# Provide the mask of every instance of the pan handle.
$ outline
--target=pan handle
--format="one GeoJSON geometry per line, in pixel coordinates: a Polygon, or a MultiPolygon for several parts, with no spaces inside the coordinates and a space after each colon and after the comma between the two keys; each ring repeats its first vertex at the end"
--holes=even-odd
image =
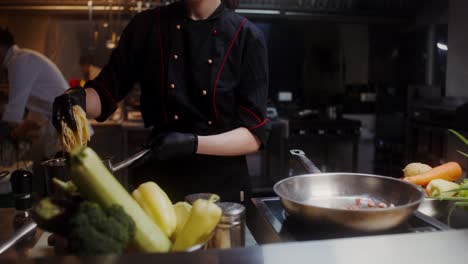
{"type": "Polygon", "coordinates": [[[298,160],[308,173],[315,174],[321,173],[321,172],[315,165],[306,155],[304,151],[296,149],[292,149],[294,150],[290,150],[290,153],[298,160]]]}

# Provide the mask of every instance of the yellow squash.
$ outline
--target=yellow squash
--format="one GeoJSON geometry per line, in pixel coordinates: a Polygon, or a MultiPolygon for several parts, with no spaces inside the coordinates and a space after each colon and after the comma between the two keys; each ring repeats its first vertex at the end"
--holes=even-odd
{"type": "Polygon", "coordinates": [[[132,194],[133,197],[143,209],[151,218],[161,229],[167,237],[171,237],[176,229],[177,223],[176,214],[172,203],[167,195],[156,183],[152,182],[148,182],[139,186],[132,194]]]}
{"type": "Polygon", "coordinates": [[[179,235],[183,229],[190,215],[190,214],[192,207],[189,203],[185,202],[180,202],[174,205],[177,221],[177,226],[172,238],[175,240],[179,235]]]}
{"type": "Polygon", "coordinates": [[[189,218],[186,223],[181,232],[176,239],[173,246],[172,251],[183,251],[188,249],[196,245],[205,241],[215,229],[222,215],[222,211],[220,207],[216,205],[213,201],[209,200],[204,200],[200,199],[194,202],[189,218]]]}

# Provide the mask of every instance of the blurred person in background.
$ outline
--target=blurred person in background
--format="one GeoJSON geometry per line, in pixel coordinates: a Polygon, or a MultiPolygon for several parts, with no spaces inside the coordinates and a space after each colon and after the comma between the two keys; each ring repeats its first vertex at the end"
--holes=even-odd
{"type": "Polygon", "coordinates": [[[8,73],[8,100],[1,118],[0,125],[0,139],[10,138],[14,140],[20,140],[25,139],[32,142],[31,148],[28,154],[28,158],[32,160],[37,164],[42,161],[51,157],[58,149],[55,137],[55,130],[51,124],[52,108],[54,98],[63,93],[68,88],[68,84],[61,72],[53,62],[43,55],[37,52],[30,50],[21,48],[17,46],[13,35],[7,28],[0,28],[0,61],[8,73]]]}

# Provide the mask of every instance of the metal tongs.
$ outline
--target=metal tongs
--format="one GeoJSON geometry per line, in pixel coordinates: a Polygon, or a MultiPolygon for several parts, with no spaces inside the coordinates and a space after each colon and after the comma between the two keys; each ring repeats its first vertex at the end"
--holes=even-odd
{"type": "Polygon", "coordinates": [[[122,161],[115,164],[112,163],[110,159],[106,160],[104,160],[104,162],[108,169],[113,172],[116,172],[129,166],[133,164],[141,159],[146,156],[151,150],[150,148],[146,148],[142,150],[122,161]]]}

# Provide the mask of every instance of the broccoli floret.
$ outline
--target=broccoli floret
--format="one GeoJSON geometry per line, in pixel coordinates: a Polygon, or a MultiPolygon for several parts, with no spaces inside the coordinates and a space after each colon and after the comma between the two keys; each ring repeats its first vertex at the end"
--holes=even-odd
{"type": "Polygon", "coordinates": [[[111,217],[110,221],[116,221],[118,218],[118,222],[117,224],[122,226],[124,230],[128,230],[128,232],[119,234],[116,234],[116,238],[121,237],[118,241],[127,241],[131,240],[134,236],[136,227],[135,228],[135,223],[132,218],[128,216],[122,208],[122,207],[116,205],[110,206],[112,207],[107,208],[107,214],[111,217]],[[122,235],[126,235],[123,238],[122,235]]]}
{"type": "Polygon", "coordinates": [[[69,246],[72,253],[81,255],[119,254],[125,249],[135,233],[135,223],[125,212],[122,207],[115,205],[105,209],[96,204],[88,202],[82,202],[77,212],[70,220],[71,231],[69,237],[69,246]]]}

